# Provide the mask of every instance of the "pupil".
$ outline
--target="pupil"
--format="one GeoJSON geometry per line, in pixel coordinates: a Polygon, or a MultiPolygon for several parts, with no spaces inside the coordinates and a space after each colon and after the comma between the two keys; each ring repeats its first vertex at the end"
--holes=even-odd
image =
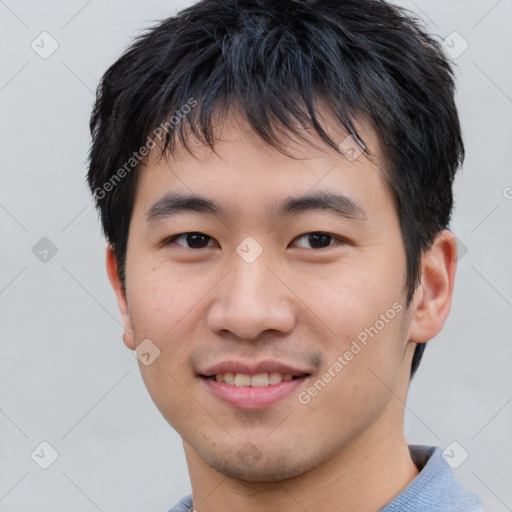
{"type": "Polygon", "coordinates": [[[187,242],[191,248],[192,247],[196,248],[198,247],[202,247],[206,246],[208,241],[205,239],[209,238],[205,235],[197,233],[194,233],[187,235],[187,242]],[[201,238],[202,240],[205,243],[201,243],[201,238]]]}
{"type": "Polygon", "coordinates": [[[314,247],[320,245],[320,247],[322,247],[329,246],[330,236],[330,235],[321,234],[317,233],[318,234],[310,234],[308,237],[309,242],[313,248],[314,247]],[[318,244],[319,239],[320,240],[320,244],[318,244]],[[322,242],[326,242],[323,245],[322,242]]]}

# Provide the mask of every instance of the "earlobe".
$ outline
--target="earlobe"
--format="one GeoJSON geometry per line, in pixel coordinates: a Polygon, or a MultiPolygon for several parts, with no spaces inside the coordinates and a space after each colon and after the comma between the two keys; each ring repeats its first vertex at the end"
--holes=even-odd
{"type": "Polygon", "coordinates": [[[126,295],[119,276],[117,260],[111,245],[108,243],[106,250],[106,268],[108,276],[116,297],[122,318],[124,330],[123,335],[123,341],[128,348],[135,351],[135,347],[129,314],[126,295]]]}
{"type": "Polygon", "coordinates": [[[409,332],[409,339],[419,343],[427,342],[440,332],[450,310],[457,263],[457,242],[455,236],[448,230],[442,230],[435,238],[431,248],[422,256],[421,283],[415,293],[412,305],[412,320],[409,332]]]}

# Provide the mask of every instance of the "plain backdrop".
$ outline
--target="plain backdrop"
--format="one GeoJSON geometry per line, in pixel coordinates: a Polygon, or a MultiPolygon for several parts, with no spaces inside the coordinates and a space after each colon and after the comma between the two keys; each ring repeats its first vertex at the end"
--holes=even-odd
{"type": "MultiPolygon", "coordinates": [[[[159,0],[56,1],[0,0],[0,119],[1,161],[0,214],[1,236],[0,297],[1,344],[0,379],[0,511],[164,512],[191,490],[181,440],[156,409],[140,377],[136,357],[123,345],[121,321],[105,270],[105,243],[85,180],[90,139],[88,123],[96,86],[105,71],[143,28],[191,3],[159,0]],[[47,470],[40,465],[50,461],[54,450],[59,456],[47,470]]],[[[480,495],[488,511],[512,511],[512,387],[511,383],[512,341],[510,321],[512,317],[512,69],[512,0],[418,0],[399,2],[423,18],[429,30],[445,40],[456,66],[458,85],[457,98],[468,156],[455,185],[456,204],[451,228],[459,239],[460,255],[451,314],[441,334],[429,343],[422,365],[412,384],[406,407],[407,441],[446,447],[455,441],[470,456],[455,472],[462,485],[480,495]]]]}

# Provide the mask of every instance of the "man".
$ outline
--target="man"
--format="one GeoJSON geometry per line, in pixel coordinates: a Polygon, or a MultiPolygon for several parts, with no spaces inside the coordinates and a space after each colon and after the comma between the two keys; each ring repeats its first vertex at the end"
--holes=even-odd
{"type": "Polygon", "coordinates": [[[97,203],[108,245],[105,263],[124,320],[124,344],[137,353],[144,382],[162,415],[182,437],[193,491],[171,510],[233,511],[481,511],[479,499],[459,486],[439,447],[407,446],[402,420],[409,382],[418,367],[426,342],[439,333],[449,312],[456,268],[456,239],[447,228],[452,212],[452,182],[465,154],[455,105],[453,72],[438,43],[401,9],[379,0],[280,0],[204,0],[168,19],[141,36],[103,76],[91,121],[93,140],[88,181],[97,203]]]}

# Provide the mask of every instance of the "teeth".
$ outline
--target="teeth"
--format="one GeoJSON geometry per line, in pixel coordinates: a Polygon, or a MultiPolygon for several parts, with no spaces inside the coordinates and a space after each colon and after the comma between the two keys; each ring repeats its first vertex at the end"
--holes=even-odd
{"type": "Polygon", "coordinates": [[[269,385],[278,384],[283,380],[283,376],[280,373],[276,372],[273,372],[269,374],[269,385]]]}
{"type": "Polygon", "coordinates": [[[241,387],[264,387],[281,383],[283,381],[288,381],[292,380],[294,376],[290,374],[283,375],[277,372],[263,373],[251,375],[227,372],[223,374],[217,374],[211,377],[218,382],[224,383],[241,387]]]}
{"type": "Polygon", "coordinates": [[[235,386],[250,386],[251,384],[251,378],[249,375],[243,374],[235,374],[234,382],[235,386]]]}
{"type": "Polygon", "coordinates": [[[269,375],[266,373],[261,373],[263,374],[258,374],[251,376],[250,381],[250,385],[253,387],[263,387],[268,385],[269,383],[269,375]]]}

